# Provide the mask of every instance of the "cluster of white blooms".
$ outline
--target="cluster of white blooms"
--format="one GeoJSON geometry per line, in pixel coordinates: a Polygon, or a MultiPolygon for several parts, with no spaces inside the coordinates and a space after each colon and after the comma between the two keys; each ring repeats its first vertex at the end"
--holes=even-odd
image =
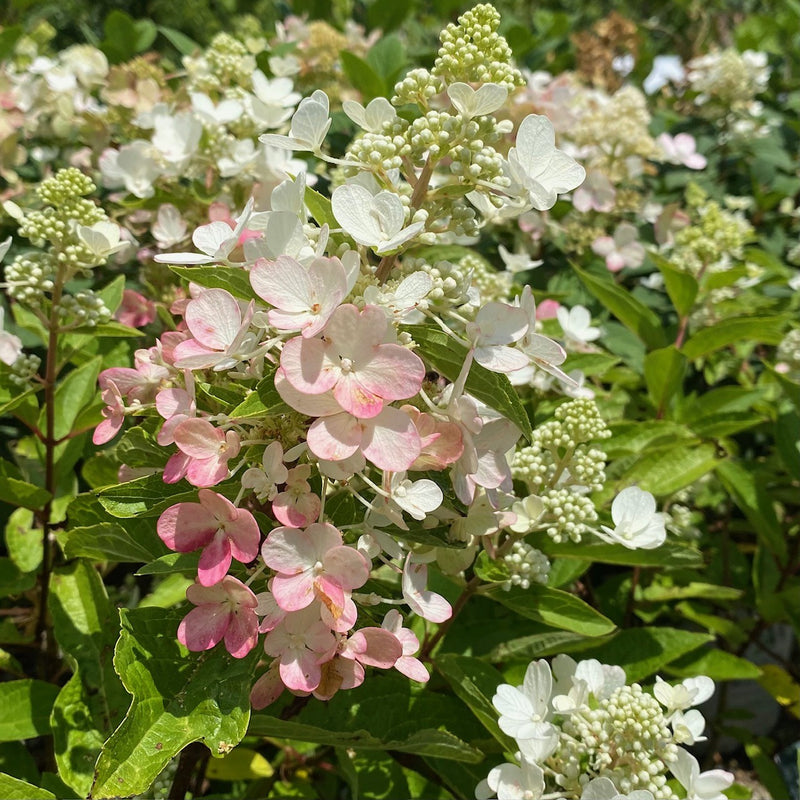
{"type": "Polygon", "coordinates": [[[720,141],[724,143],[733,137],[746,138],[766,135],[770,130],[769,120],[765,118],[763,104],[755,97],[766,90],[770,75],[767,53],[748,50],[742,53],[730,48],[698,57],[688,63],[687,79],[691,89],[697,93],[695,103],[699,114],[715,121],[720,127],[720,141]]]}
{"type": "Polygon", "coordinates": [[[767,59],[767,53],[748,50],[740,53],[734,49],[730,48],[698,57],[688,63],[688,80],[692,90],[699,93],[695,103],[701,105],[711,99],[735,109],[739,107],[747,107],[756,96],[766,90],[771,72],[767,59]]]}
{"type": "Polygon", "coordinates": [[[733,783],[733,775],[716,769],[701,774],[696,759],[679,745],[690,745],[701,740],[706,721],[695,707],[713,695],[714,683],[703,675],[673,686],[657,678],[652,694],[636,683],[627,686],[625,673],[620,667],[604,665],[594,659],[577,662],[565,654],[554,658],[552,669],[544,659],[530,663],[521,686],[500,685],[493,699],[501,731],[516,740],[518,763],[506,763],[492,769],[474,791],[478,800],[491,798],[537,800],[677,800],[678,796],[668,784],[670,774],[682,785],[689,800],[724,800],[723,790],[733,783]]]}
{"type": "Polygon", "coordinates": [[[209,170],[224,178],[241,178],[260,183],[266,196],[288,171],[297,174],[303,163],[287,159],[286,151],[255,141],[264,131],[281,129],[292,115],[301,98],[289,76],[268,77],[257,67],[254,55],[246,45],[230,34],[223,32],[214,38],[208,49],[199,55],[184,58],[188,76],[190,105],[177,108],[163,100],[141,111],[132,119],[139,136],[119,147],[106,149],[99,160],[104,184],[109,188],[122,188],[140,198],[153,197],[157,181],[184,179],[206,180],[209,170]]]}
{"type": "Polygon", "coordinates": [[[644,94],[634,86],[625,86],[610,96],[595,93],[591,98],[572,133],[572,138],[579,147],[588,150],[587,168],[602,170],[614,183],[634,179],[641,174],[645,159],[659,159],[660,154],[658,146],[649,132],[650,116],[644,94]]]}
{"type": "Polygon", "coordinates": [[[22,121],[24,129],[42,135],[50,135],[57,139],[68,138],[74,131],[77,118],[88,113],[96,114],[102,109],[94,94],[109,73],[109,66],[106,56],[98,49],[89,45],[74,45],[51,57],[36,54],[31,60],[19,59],[17,63],[12,62],[8,67],[8,78],[12,87],[11,95],[15,106],[25,114],[22,121]]]}

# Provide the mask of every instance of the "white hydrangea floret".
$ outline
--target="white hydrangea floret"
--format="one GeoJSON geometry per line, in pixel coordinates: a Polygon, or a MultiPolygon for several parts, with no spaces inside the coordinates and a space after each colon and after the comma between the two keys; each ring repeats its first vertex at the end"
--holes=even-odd
{"type": "Polygon", "coordinates": [[[527,192],[530,204],[536,209],[541,211],[551,209],[555,204],[558,194],[568,192],[576,188],[584,181],[586,174],[584,168],[570,156],[555,147],[555,134],[553,126],[546,117],[538,115],[529,115],[522,122],[517,133],[516,144],[509,152],[507,165],[510,177],[527,192]]]}
{"type": "Polygon", "coordinates": [[[656,512],[656,502],[652,494],[632,485],[619,493],[612,504],[611,513],[615,528],[601,526],[601,530],[596,532],[599,537],[610,543],[621,544],[629,549],[653,549],[662,545],[666,538],[665,518],[663,513],[656,512]]]}
{"type": "Polygon", "coordinates": [[[366,188],[358,184],[346,184],[335,188],[331,199],[334,216],[345,231],[358,243],[370,247],[380,256],[396,250],[423,231],[426,223],[419,221],[405,226],[406,212],[401,200],[396,194],[383,190],[374,195],[366,188]]]}
{"type": "Polygon", "coordinates": [[[669,765],[673,774],[686,791],[686,800],[725,800],[726,796],[723,792],[732,785],[734,778],[732,774],[720,769],[711,770],[701,773],[698,762],[693,756],[683,749],[678,748],[676,759],[669,765]]]}
{"type": "Polygon", "coordinates": [[[491,114],[502,106],[508,95],[507,88],[498,84],[490,83],[483,84],[476,90],[466,83],[456,82],[447,87],[447,93],[454,106],[462,116],[469,118],[491,114]]]}
{"type": "Polygon", "coordinates": [[[264,134],[258,138],[262,143],[289,150],[319,152],[331,124],[329,100],[324,91],[316,90],[311,96],[303,99],[292,117],[289,137],[275,134],[264,134]]]}

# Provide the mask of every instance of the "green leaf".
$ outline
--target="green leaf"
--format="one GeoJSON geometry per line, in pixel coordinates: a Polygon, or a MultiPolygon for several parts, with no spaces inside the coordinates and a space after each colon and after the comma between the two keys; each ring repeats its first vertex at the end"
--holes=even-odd
{"type": "Polygon", "coordinates": [[[715,681],[742,680],[757,680],[762,674],[761,669],[754,663],[717,648],[703,648],[692,652],[670,663],[666,670],[670,674],[682,678],[704,675],[715,681]]]}
{"type": "Polygon", "coordinates": [[[378,0],[369,4],[367,16],[368,20],[368,27],[370,30],[378,28],[385,32],[398,28],[413,9],[412,4],[392,3],[383,2],[378,0]]]}
{"type": "Polygon", "coordinates": [[[435,658],[435,668],[447,681],[453,691],[470,709],[477,718],[499,743],[509,752],[514,752],[516,748],[514,740],[500,730],[498,723],[498,714],[491,701],[499,685],[506,682],[501,674],[483,661],[472,657],[453,654],[446,654],[435,658]]]}
{"type": "Polygon", "coordinates": [[[305,188],[304,202],[316,223],[320,226],[327,224],[332,228],[340,228],[339,224],[333,214],[332,209],[331,200],[318,192],[309,186],[305,188]]]}
{"type": "Polygon", "coordinates": [[[80,326],[72,330],[63,338],[69,345],[75,349],[79,349],[98,337],[123,338],[137,338],[145,335],[142,331],[122,324],[113,320],[108,322],[102,323],[92,326],[80,326]],[[82,339],[78,337],[86,337],[82,339]]]}
{"type": "Polygon", "coordinates": [[[592,637],[603,636],[616,629],[614,623],[577,597],[567,592],[533,583],[528,589],[513,587],[508,591],[494,585],[484,594],[524,617],[556,628],[592,637]]]}
{"type": "MultiPolygon", "coordinates": [[[[57,441],[64,438],[71,433],[75,421],[82,410],[93,401],[98,391],[97,380],[102,364],[102,359],[98,356],[93,358],[85,364],[69,372],[66,376],[56,387],[54,404],[55,414],[54,437],[57,441]]],[[[42,408],[38,427],[42,431],[46,431],[46,409],[42,408]]]]}
{"type": "Polygon", "coordinates": [[[0,557],[0,597],[15,596],[27,591],[35,585],[36,581],[36,577],[35,573],[22,573],[10,558],[0,557]]]}
{"type": "Polygon", "coordinates": [[[562,631],[550,631],[552,632],[534,634],[509,640],[498,645],[489,653],[488,658],[492,663],[514,661],[530,661],[535,659],[565,652],[571,647],[578,644],[593,641],[579,634],[562,631]]]}
{"type": "Polygon", "coordinates": [[[764,422],[764,417],[752,412],[730,412],[725,414],[701,418],[690,424],[692,429],[698,436],[705,438],[723,438],[759,425],[764,422]]]}
{"type": "Polygon", "coordinates": [[[735,461],[725,460],[717,466],[716,473],[736,504],[745,515],[767,549],[785,563],[787,555],[787,545],[781,524],[778,519],[771,499],[767,491],[762,486],[755,473],[735,461]]]}
{"type": "Polygon", "coordinates": [[[688,485],[709,472],[719,463],[716,447],[712,444],[698,443],[696,444],[684,444],[652,450],[635,462],[617,482],[617,486],[622,487],[635,484],[657,496],[666,496],[688,485]]]}
{"type": "Polygon", "coordinates": [[[218,266],[220,265],[187,267],[170,265],[170,270],[178,276],[188,282],[193,282],[207,288],[220,288],[225,290],[235,297],[246,300],[258,299],[250,284],[249,273],[240,268],[218,266]]]}
{"type": "Polygon", "coordinates": [[[59,687],[39,680],[26,679],[0,683],[0,706],[3,710],[0,720],[0,742],[13,741],[30,738],[50,733],[49,719],[53,704],[59,691],[59,687]]]}
{"type": "Polygon", "coordinates": [[[573,268],[587,290],[605,306],[621,323],[635,334],[651,349],[664,347],[666,343],[663,328],[656,314],[625,289],[619,286],[610,278],[601,278],[580,269],[573,264],[573,268]]]}
{"type": "Polygon", "coordinates": [[[51,792],[27,782],[0,772],[0,796],[6,800],[56,800],[56,795],[51,792]]]}
{"type": "Polygon", "coordinates": [[[675,585],[655,583],[641,590],[640,595],[642,599],[648,602],[661,602],[693,598],[697,598],[727,602],[737,600],[743,595],[743,590],[717,584],[694,581],[690,581],[687,585],[675,585]]]}
{"type": "Polygon", "coordinates": [[[0,417],[4,416],[13,412],[16,408],[30,399],[35,399],[31,397],[44,388],[38,385],[29,388],[21,392],[15,393],[13,397],[7,397],[7,393],[3,392],[3,398],[0,402],[0,417]]]}
{"type": "Polygon", "coordinates": [[[668,347],[652,351],[645,356],[644,363],[644,375],[649,395],[655,408],[660,411],[665,410],[673,395],[681,389],[687,361],[684,355],[672,345],[668,347]]]}
{"type": "Polygon", "coordinates": [[[140,524],[138,520],[132,520],[124,527],[119,524],[106,522],[95,525],[75,527],[58,535],[58,540],[67,558],[75,558],[82,557],[97,561],[108,561],[126,563],[140,563],[152,561],[165,553],[166,549],[148,525],[140,524]]]}
{"type": "Polygon", "coordinates": [[[406,58],[402,41],[395,35],[384,35],[371,47],[366,56],[366,61],[383,80],[386,86],[391,85],[399,72],[406,65],[406,58]]]}
{"type": "MultiPolygon", "coordinates": [[[[530,421],[518,395],[509,381],[506,375],[490,371],[473,362],[466,384],[466,391],[505,416],[519,428],[527,439],[531,441],[532,431],[530,421]]],[[[417,344],[422,357],[436,371],[452,382],[457,379],[468,352],[466,348],[442,331],[420,325],[411,325],[405,327],[417,344]]]]}
{"type": "Polygon", "coordinates": [[[178,30],[167,26],[159,25],[156,30],[163,35],[182,55],[190,55],[202,49],[199,44],[178,30]]]}
{"type": "Polygon", "coordinates": [[[648,627],[621,630],[608,641],[596,647],[581,649],[581,658],[595,658],[605,664],[622,666],[625,670],[628,682],[638,682],[660,670],[668,664],[706,644],[714,640],[713,636],[664,627],[648,627]]]}
{"type": "Polygon", "coordinates": [[[232,419],[241,419],[284,414],[290,409],[280,396],[274,384],[274,373],[271,373],[260,381],[248,397],[227,414],[232,419]]]}
{"type": "Polygon", "coordinates": [[[155,588],[139,602],[138,608],[169,608],[183,602],[186,596],[186,589],[194,583],[194,577],[188,578],[181,574],[172,574],[159,581],[155,588]]]}
{"type": "Polygon", "coordinates": [[[104,26],[105,39],[101,44],[101,48],[113,63],[130,59],[136,54],[144,51],[152,45],[157,35],[156,25],[150,19],[135,20],[126,13],[116,9],[110,12],[106,18],[104,26]]]}
{"type": "Polygon", "coordinates": [[[667,444],[674,444],[676,440],[695,438],[688,426],[665,420],[651,420],[644,422],[623,422],[613,423],[609,426],[613,435],[603,443],[603,449],[612,460],[625,455],[640,455],[649,449],[667,444]]]}
{"type": "Polygon", "coordinates": [[[130,467],[136,468],[151,467],[163,468],[169,456],[168,451],[157,443],[155,439],[141,427],[137,426],[126,431],[119,441],[116,449],[116,453],[120,461],[130,467]]]}
{"type": "Polygon", "coordinates": [[[256,751],[246,747],[239,747],[220,759],[210,759],[206,768],[206,778],[213,780],[223,780],[230,781],[259,779],[272,776],[274,771],[269,761],[256,751]]]}
{"type": "Polygon", "coordinates": [[[789,473],[796,481],[800,481],[800,415],[795,411],[780,414],[775,424],[775,440],[778,452],[784,465],[789,473]]]}
{"type": "Polygon", "coordinates": [[[169,553],[154,560],[140,568],[136,573],[138,575],[160,575],[189,572],[197,572],[200,555],[198,551],[193,553],[169,553]]]}
{"type": "Polygon", "coordinates": [[[473,566],[475,574],[485,583],[501,583],[507,581],[510,577],[509,571],[505,563],[501,561],[493,560],[484,549],[479,554],[473,566]]]}
{"type": "Polygon", "coordinates": [[[618,565],[661,568],[695,568],[704,566],[702,554],[694,548],[671,543],[666,543],[658,548],[650,550],[632,550],[620,545],[601,543],[590,543],[554,542],[548,538],[536,544],[547,555],[552,558],[566,558],[618,565]]]}
{"type": "Polygon", "coordinates": [[[362,100],[365,104],[370,100],[376,97],[383,96],[388,92],[384,81],[375,71],[369,63],[353,53],[343,49],[339,54],[343,70],[349,81],[363,95],[362,100]]]}
{"type": "Polygon", "coordinates": [[[408,680],[399,676],[375,674],[359,688],[339,693],[327,703],[310,703],[292,720],[284,720],[271,714],[280,712],[270,706],[269,712],[253,713],[249,729],[250,735],[285,738],[358,749],[393,750],[475,763],[482,759],[481,753],[456,735],[440,727],[450,723],[449,710],[454,722],[458,722],[461,704],[453,698],[426,692],[412,699],[408,680]]]}
{"type": "Polygon", "coordinates": [[[757,772],[760,782],[766,789],[770,797],[779,798],[791,797],[793,793],[791,792],[774,760],[772,753],[776,744],[767,738],[758,737],[757,741],[745,743],[745,751],[757,772]]]}
{"type": "Polygon", "coordinates": [[[17,42],[25,32],[23,25],[14,25],[12,26],[4,27],[0,34],[0,60],[7,61],[12,55],[17,42]]]}
{"type": "Polygon", "coordinates": [[[647,256],[654,262],[663,276],[667,293],[680,317],[686,317],[693,307],[699,288],[696,280],[692,275],[673,266],[669,261],[655,253],[651,253],[647,256]]]}
{"type": "Polygon", "coordinates": [[[42,541],[43,533],[42,529],[34,524],[34,516],[31,510],[24,508],[17,508],[11,514],[6,525],[5,532],[6,547],[12,560],[22,572],[32,572],[38,569],[42,559],[42,541]]]}
{"type": "MultiPolygon", "coordinates": [[[[56,636],[61,647],[82,669],[84,682],[91,687],[108,694],[117,684],[116,677],[111,668],[114,647],[117,640],[117,610],[109,600],[102,580],[97,570],[86,561],[77,560],[69,565],[55,569],[52,576],[49,596],[51,613],[56,636]]],[[[117,713],[120,717],[124,710],[125,702],[117,713]]],[[[114,719],[114,715],[109,712],[109,719],[114,719]]],[[[118,697],[125,698],[121,692],[118,697]]]]}
{"type": "Polygon", "coordinates": [[[108,309],[113,315],[119,308],[123,299],[126,282],[124,275],[119,275],[104,287],[96,292],[96,295],[101,298],[108,309]]]}
{"type": "Polygon", "coordinates": [[[43,508],[51,496],[49,492],[24,480],[16,466],[0,458],[0,500],[14,506],[37,510],[43,508]]]}
{"type": "Polygon", "coordinates": [[[688,359],[693,360],[734,344],[746,342],[776,345],[782,341],[787,324],[787,319],[779,316],[764,316],[762,317],[735,317],[723,320],[711,327],[702,329],[693,335],[683,344],[681,351],[688,359]]]}
{"type": "MultiPolygon", "coordinates": [[[[125,518],[140,516],[159,516],[164,509],[174,504],[182,502],[197,502],[197,489],[184,480],[177,484],[165,484],[161,475],[151,475],[115,486],[103,488],[98,493],[98,499],[105,510],[114,517],[125,518]]],[[[220,490],[219,486],[215,489],[220,490]]]]}
{"type": "Polygon", "coordinates": [[[184,611],[168,612],[155,609],[120,610],[122,630],[114,658],[115,669],[133,699],[125,719],[104,745],[97,763],[92,792],[93,798],[109,798],[144,793],[169,761],[189,743],[200,740],[215,754],[225,754],[244,737],[250,713],[249,695],[253,665],[258,656],[257,651],[245,659],[234,659],[220,648],[202,653],[186,653],[173,636],[184,611]]]}
{"type": "Polygon", "coordinates": [[[800,411],[800,383],[789,379],[788,377],[775,370],[772,365],[764,364],[769,372],[777,381],[781,386],[788,399],[792,402],[796,410],[800,411]]]}

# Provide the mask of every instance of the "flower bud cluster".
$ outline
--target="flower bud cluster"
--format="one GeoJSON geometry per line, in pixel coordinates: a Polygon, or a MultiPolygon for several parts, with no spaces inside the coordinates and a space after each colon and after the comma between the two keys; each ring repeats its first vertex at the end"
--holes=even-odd
{"type": "Polygon", "coordinates": [[[753,239],[754,230],[741,211],[730,211],[716,201],[708,200],[701,191],[686,192],[692,208],[693,223],[675,233],[674,242],[669,256],[678,266],[696,276],[704,272],[719,272],[729,269],[732,259],[739,260],[743,258],[745,245],[753,239]]]}
{"type": "Polygon", "coordinates": [[[545,510],[539,525],[546,525],[546,533],[557,543],[567,541],[580,542],[584,534],[590,530],[592,525],[598,518],[594,504],[589,498],[567,488],[553,488],[543,491],[540,496],[545,510]]]}
{"type": "Polygon", "coordinates": [[[90,290],[83,290],[71,295],[66,294],[61,298],[58,313],[63,327],[68,324],[93,327],[99,324],[107,322],[111,319],[111,313],[102,299],[90,290]]]}
{"type": "Polygon", "coordinates": [[[5,282],[9,296],[13,299],[28,304],[34,304],[41,300],[42,296],[52,290],[56,272],[56,263],[54,257],[48,252],[30,252],[25,254],[17,255],[12,262],[5,267],[5,282]]]}
{"type": "Polygon", "coordinates": [[[488,4],[481,4],[459,16],[457,23],[448,25],[440,36],[441,45],[432,71],[432,75],[443,77],[447,83],[458,81],[469,83],[496,83],[510,90],[525,84],[521,72],[511,65],[512,53],[505,39],[497,33],[500,22],[500,15],[494,7],[488,4]]]}
{"type": "Polygon", "coordinates": [[[442,91],[442,81],[423,68],[417,68],[409,71],[402,80],[395,85],[394,90],[395,94],[392,98],[392,103],[397,106],[408,104],[418,105],[422,108],[427,108],[431,100],[442,91]]]}
{"type": "Polygon", "coordinates": [[[403,260],[402,264],[397,269],[397,273],[403,277],[423,271],[431,278],[432,286],[426,297],[427,305],[438,313],[442,313],[446,310],[460,308],[470,302],[469,291],[472,284],[473,270],[462,262],[438,261],[432,264],[424,259],[410,257],[403,260]]]}
{"type": "Polygon", "coordinates": [[[544,553],[525,542],[520,540],[513,543],[511,552],[503,557],[503,561],[509,573],[509,579],[502,585],[507,591],[513,586],[519,586],[523,589],[528,589],[532,583],[546,584],[551,566],[550,561],[544,553]]]}
{"type": "Polygon", "coordinates": [[[587,447],[587,443],[609,437],[611,433],[600,414],[594,401],[589,399],[575,399],[560,405],[556,410],[554,419],[540,425],[536,428],[530,445],[520,449],[516,452],[512,468],[514,477],[525,482],[532,491],[557,487],[578,487],[582,490],[600,490],[605,482],[605,453],[600,449],[587,447]]]}
{"type": "Polygon", "coordinates": [[[12,383],[21,387],[27,387],[33,378],[38,374],[41,363],[39,356],[32,354],[21,353],[16,359],[11,367],[9,378],[12,383]]]}
{"type": "Polygon", "coordinates": [[[515,478],[525,482],[530,492],[540,497],[545,511],[539,523],[555,541],[580,541],[582,536],[597,519],[596,508],[585,492],[601,490],[605,481],[605,453],[600,449],[587,446],[589,442],[606,438],[611,435],[593,400],[576,399],[559,405],[555,412],[555,418],[536,427],[530,446],[517,449],[512,464],[512,473],[515,478]]]}
{"type": "Polygon", "coordinates": [[[207,50],[199,56],[185,56],[183,62],[191,90],[205,92],[215,92],[230,83],[250,89],[250,77],[257,66],[255,59],[244,44],[231,34],[223,32],[215,36],[207,50]]]}

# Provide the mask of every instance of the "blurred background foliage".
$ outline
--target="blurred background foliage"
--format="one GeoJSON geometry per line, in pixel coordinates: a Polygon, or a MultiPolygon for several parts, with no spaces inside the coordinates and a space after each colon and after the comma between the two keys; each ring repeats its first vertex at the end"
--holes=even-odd
{"type": "MultiPolygon", "coordinates": [[[[678,0],[650,5],[628,0],[622,2],[573,0],[494,0],[503,18],[502,33],[508,38],[517,59],[531,68],[554,72],[574,67],[588,41],[574,34],[592,29],[612,12],[637,24],[637,63],[648,65],[656,53],[677,53],[685,60],[716,45],[764,50],[784,60],[787,76],[800,77],[800,0],[678,0]]],[[[392,31],[402,27],[412,59],[431,60],[436,44],[436,32],[443,20],[454,20],[467,4],[461,0],[408,0],[402,3],[375,0],[181,0],[10,0],[6,0],[0,9],[0,57],[4,42],[14,34],[9,29],[32,31],[43,19],[56,30],[53,45],[57,50],[81,41],[99,45],[122,33],[113,27],[124,15],[140,22],[138,33],[144,50],[166,29],[178,31],[205,47],[217,33],[235,26],[237,16],[253,15],[265,30],[272,29],[276,21],[292,14],[325,20],[340,28],[350,19],[370,30],[392,31]]]]}

